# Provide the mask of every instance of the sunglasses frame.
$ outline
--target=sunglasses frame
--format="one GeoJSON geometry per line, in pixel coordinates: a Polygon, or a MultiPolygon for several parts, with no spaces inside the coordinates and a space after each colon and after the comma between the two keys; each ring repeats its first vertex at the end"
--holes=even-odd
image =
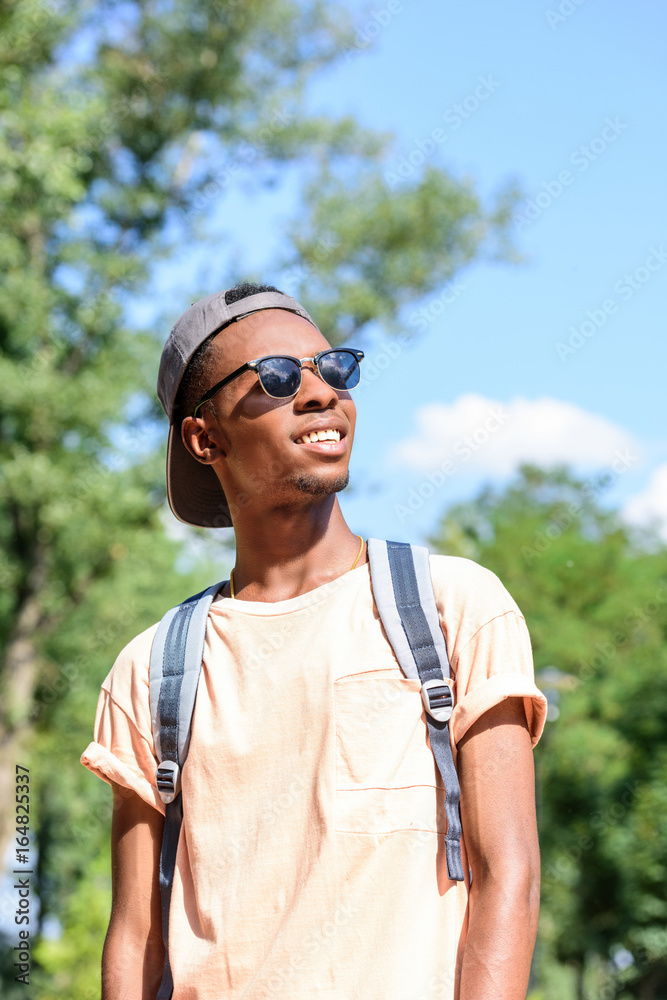
{"type": "Polygon", "coordinates": [[[204,403],[213,398],[221,389],[247,370],[252,370],[257,374],[260,385],[265,393],[272,398],[279,399],[288,399],[297,394],[301,386],[301,371],[304,362],[312,362],[319,377],[336,392],[351,391],[351,389],[337,389],[326,382],[319,368],[319,360],[328,354],[344,352],[354,355],[358,364],[364,357],[364,352],[358,349],[346,348],[330,348],[317,354],[316,356],[299,359],[289,355],[268,355],[249,361],[214,385],[200,398],[193,411],[192,416],[196,417],[198,411],[204,403]],[[299,370],[299,383],[295,392],[287,396],[274,396],[265,389],[257,369],[260,363],[271,359],[284,359],[292,361],[296,364],[299,370]]]}

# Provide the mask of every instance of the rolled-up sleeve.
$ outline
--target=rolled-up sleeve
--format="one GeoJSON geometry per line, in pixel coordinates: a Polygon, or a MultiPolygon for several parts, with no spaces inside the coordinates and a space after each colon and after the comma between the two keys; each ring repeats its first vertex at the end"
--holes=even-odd
{"type": "Polygon", "coordinates": [[[148,689],[148,666],[151,642],[155,631],[155,626],[139,636],[122,651],[102,686],[99,696],[94,728],[94,739],[81,755],[81,763],[104,781],[117,784],[134,792],[149,805],[164,813],[164,806],[157,791],[155,774],[158,762],[154,754],[148,689]]]}
{"type": "Polygon", "coordinates": [[[546,721],[547,700],[535,685],[532,649],[527,625],[519,607],[497,576],[490,570],[467,558],[435,554],[429,557],[438,613],[450,660],[451,672],[454,682],[454,706],[449,727],[453,749],[473,724],[486,712],[507,698],[522,698],[533,747],[538,741],[546,721]]]}
{"type": "Polygon", "coordinates": [[[532,651],[527,627],[524,618],[511,609],[493,618],[480,627],[460,651],[452,665],[455,681],[455,704],[450,723],[453,742],[457,744],[470,727],[488,710],[507,698],[518,697],[523,699],[527,722],[533,747],[538,742],[545,723],[547,707],[546,698],[535,685],[532,651]]]}

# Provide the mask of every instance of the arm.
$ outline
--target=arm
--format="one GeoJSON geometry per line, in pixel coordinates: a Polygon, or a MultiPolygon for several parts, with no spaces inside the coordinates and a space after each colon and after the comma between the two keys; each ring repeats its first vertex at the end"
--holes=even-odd
{"type": "Polygon", "coordinates": [[[102,1000],[155,1000],[161,979],[164,959],[158,875],[160,850],[164,820],[161,814],[132,792],[113,783],[114,798],[111,846],[112,870],[112,909],[102,957],[102,1000]]]}
{"type": "Polygon", "coordinates": [[[462,965],[460,1000],[525,1000],[539,912],[539,853],[535,813],[534,770],[531,743],[521,698],[510,698],[492,708],[473,724],[458,744],[458,767],[461,789],[461,816],[466,848],[473,878],[469,899],[469,925],[462,965]]]}

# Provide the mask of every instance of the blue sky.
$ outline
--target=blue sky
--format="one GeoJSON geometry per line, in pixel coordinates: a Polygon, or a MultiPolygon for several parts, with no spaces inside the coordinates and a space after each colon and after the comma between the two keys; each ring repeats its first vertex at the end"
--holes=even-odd
{"type": "MultiPolygon", "coordinates": [[[[608,473],[612,483],[604,498],[636,520],[667,513],[667,439],[663,383],[667,364],[664,311],[667,282],[667,204],[663,192],[667,10],[655,1],[638,3],[562,0],[558,3],[443,4],[430,0],[381,0],[367,7],[351,2],[360,48],[318,77],[309,88],[309,107],[336,115],[351,112],[364,124],[396,135],[389,171],[425,159],[471,177],[485,198],[513,178],[527,195],[514,219],[515,240],[526,261],[520,265],[476,263],[459,275],[453,286],[424,299],[427,317],[418,336],[396,356],[380,330],[360,343],[378,374],[357,391],[358,419],[349,490],[339,496],[347,521],[356,533],[420,542],[433,530],[447,504],[474,496],[483,482],[504,483],[520,460],[569,461],[585,476],[608,473]]],[[[241,186],[211,208],[208,230],[232,242],[234,259],[252,271],[269,267],[295,196],[289,183],[246,197],[241,186]]],[[[220,273],[219,264],[209,267],[210,250],[188,248],[187,259],[160,269],[158,285],[170,290],[174,318],[189,302],[180,301],[195,273],[220,273]]]]}

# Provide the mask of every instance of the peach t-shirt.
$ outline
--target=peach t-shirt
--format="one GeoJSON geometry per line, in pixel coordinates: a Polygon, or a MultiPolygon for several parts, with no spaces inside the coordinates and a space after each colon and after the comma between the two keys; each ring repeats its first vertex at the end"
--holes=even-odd
{"type": "MultiPolygon", "coordinates": [[[[454,997],[465,937],[468,884],[448,881],[444,851],[444,791],[428,742],[419,682],[404,677],[384,633],[372,595],[368,562],[300,597],[273,603],[220,598],[211,607],[189,751],[182,778],[184,818],[178,852],[170,914],[170,951],[175,1000],[447,1000],[454,997]]],[[[449,727],[454,746],[478,717],[508,696],[522,696],[534,745],[542,732],[547,703],[534,684],[529,632],[516,604],[494,574],[468,559],[432,554],[430,561],[438,609],[455,678],[455,706],[449,727]]],[[[82,763],[102,778],[130,788],[161,813],[165,809],[156,791],[148,677],[153,626],[129,643],[102,684],[95,725],[95,740],[82,755],[82,763]]]]}

